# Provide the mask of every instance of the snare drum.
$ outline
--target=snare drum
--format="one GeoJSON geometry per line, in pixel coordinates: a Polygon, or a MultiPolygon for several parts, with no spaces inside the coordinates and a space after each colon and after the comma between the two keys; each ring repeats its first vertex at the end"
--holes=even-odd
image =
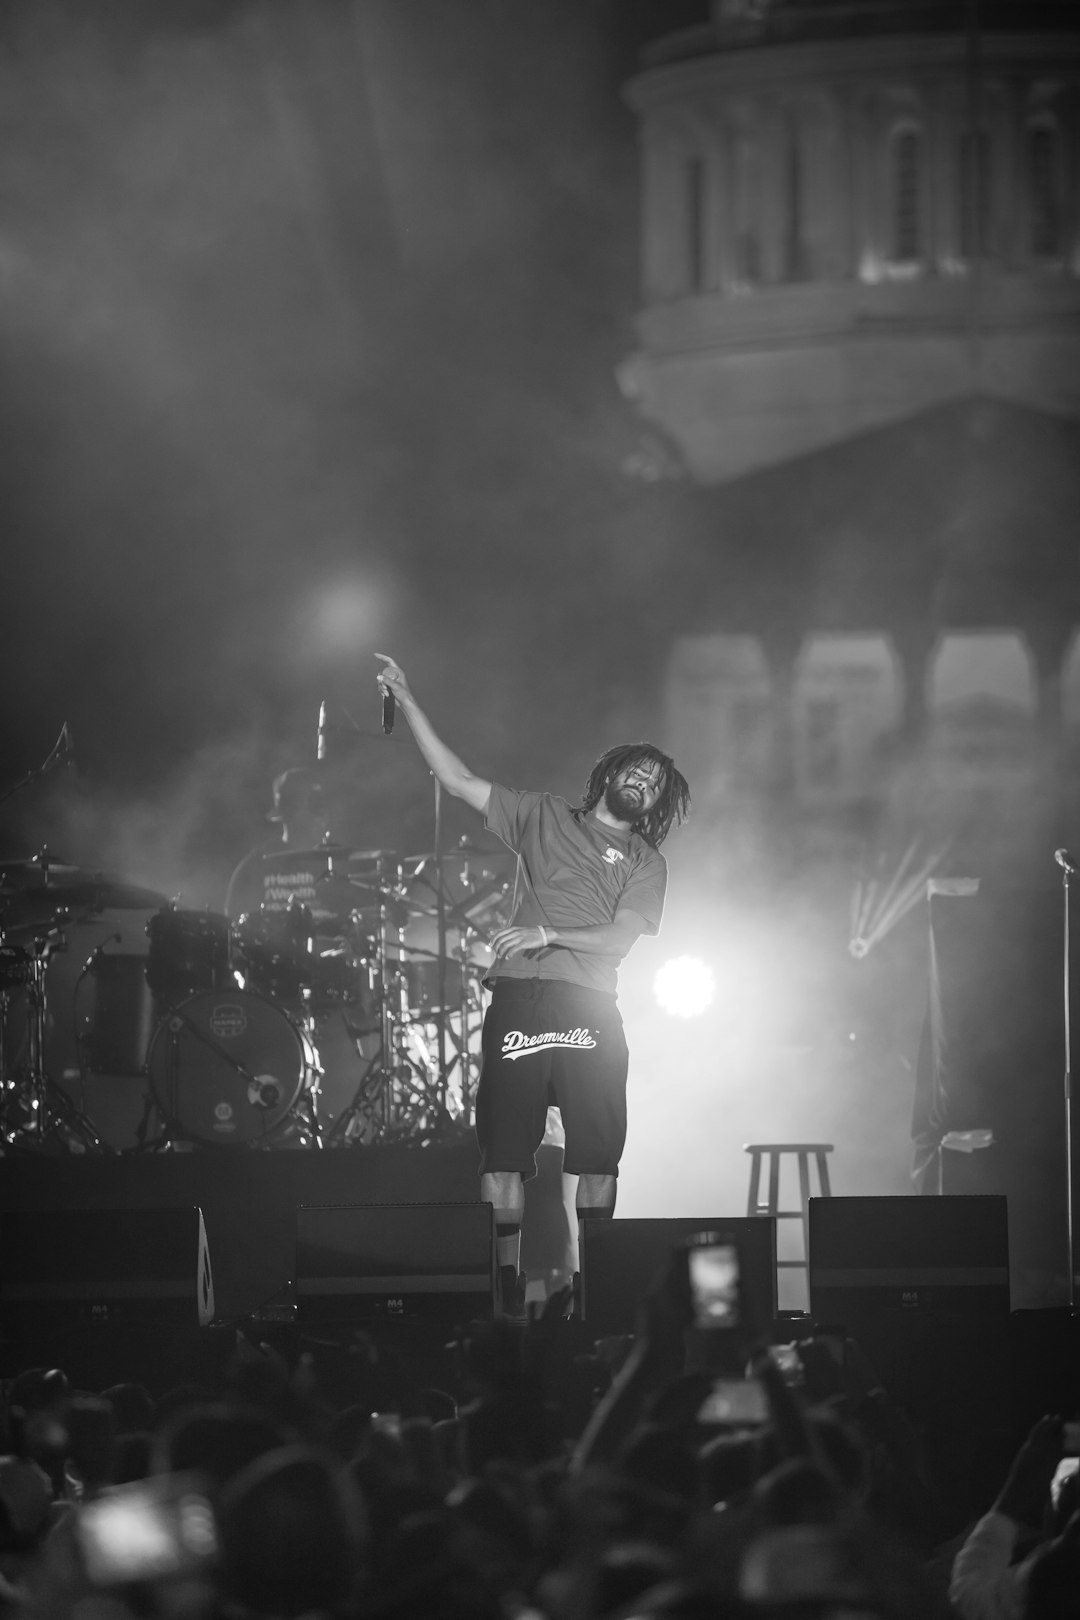
{"type": "Polygon", "coordinates": [[[261,908],[240,917],[236,930],[237,953],[245,987],[273,1000],[295,1005],[301,1003],[315,979],[315,946],[312,914],[306,906],[291,906],[287,909],[261,908]]]}
{"type": "Polygon", "coordinates": [[[236,988],[198,994],[179,1003],[159,1024],[149,1049],[147,1065],[153,1095],[172,1128],[193,1141],[208,1144],[242,1144],[268,1138],[282,1122],[304,1090],[312,1088],[318,1070],[314,1050],[305,1033],[285,1011],[253,993],[236,988]]]}
{"type": "Polygon", "coordinates": [[[147,982],[153,994],[171,1002],[197,991],[225,988],[234,983],[230,961],[230,926],[227,916],[206,911],[182,910],[169,906],[155,913],[145,927],[150,944],[147,965],[147,982]]]}

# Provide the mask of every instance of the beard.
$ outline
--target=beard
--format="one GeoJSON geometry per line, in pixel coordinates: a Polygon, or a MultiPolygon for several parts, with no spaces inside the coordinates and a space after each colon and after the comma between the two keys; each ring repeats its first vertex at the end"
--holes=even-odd
{"type": "Polygon", "coordinates": [[[604,794],[604,804],[609,813],[618,820],[626,823],[633,824],[643,819],[647,812],[643,799],[637,791],[620,784],[608,784],[604,794]]]}

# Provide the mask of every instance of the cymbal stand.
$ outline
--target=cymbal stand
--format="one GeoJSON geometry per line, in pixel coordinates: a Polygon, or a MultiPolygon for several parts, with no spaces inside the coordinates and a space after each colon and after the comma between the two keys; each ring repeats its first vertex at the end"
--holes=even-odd
{"type": "Polygon", "coordinates": [[[402,1134],[406,1121],[411,1064],[402,1037],[408,1010],[408,995],[403,956],[403,932],[400,917],[401,893],[401,866],[396,857],[378,856],[376,879],[379,897],[375,938],[375,985],[379,1015],[378,1050],[349,1109],[336,1121],[332,1135],[338,1139],[359,1138],[366,1142],[402,1134]]]}
{"type": "Polygon", "coordinates": [[[434,785],[434,839],[437,939],[436,1045],[438,1065],[438,1090],[440,1104],[445,1111],[448,1085],[446,1008],[447,1004],[447,923],[444,871],[442,808],[442,788],[438,777],[433,775],[434,785]]]}
{"type": "Polygon", "coordinates": [[[68,724],[65,720],[55,743],[43,762],[26,773],[14,783],[0,793],[0,806],[15,797],[27,787],[44,777],[60,764],[73,763],[74,755],[68,724]]]}
{"type": "Polygon", "coordinates": [[[6,987],[0,994],[0,1142],[8,1140],[5,1121],[9,1092],[14,1095],[14,1084],[8,1080],[8,1042],[7,1037],[10,1002],[10,992],[6,987]]]}
{"type": "Polygon", "coordinates": [[[474,1122],[475,1099],[478,1086],[481,1055],[480,1044],[484,1013],[481,969],[471,959],[472,943],[480,936],[470,925],[461,929],[458,951],[460,966],[460,990],[459,1013],[461,1031],[458,1056],[460,1071],[461,1123],[471,1127],[474,1122]]]}
{"type": "Polygon", "coordinates": [[[35,936],[29,953],[29,971],[26,984],[27,1008],[27,1064],[20,1095],[14,1082],[6,1088],[7,1093],[30,1119],[10,1126],[4,1122],[3,1140],[11,1145],[21,1144],[40,1149],[51,1132],[57,1132],[60,1124],[81,1140],[81,1146],[107,1151],[89,1119],[72,1101],[62,1089],[51,1084],[46,1068],[45,1041],[47,1022],[47,968],[52,953],[68,949],[58,921],[43,933],[35,936]]]}

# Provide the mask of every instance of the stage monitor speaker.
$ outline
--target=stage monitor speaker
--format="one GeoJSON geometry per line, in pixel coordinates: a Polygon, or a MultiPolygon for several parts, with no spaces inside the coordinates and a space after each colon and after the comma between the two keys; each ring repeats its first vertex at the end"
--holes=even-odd
{"type": "Polygon", "coordinates": [[[743,1281],[749,1314],[767,1330],[777,1316],[776,1223],[772,1216],[732,1217],[695,1217],[606,1219],[586,1218],[580,1224],[580,1312],[593,1338],[634,1332],[639,1301],[668,1260],[671,1250],[694,1236],[706,1233],[718,1240],[738,1244],[743,1261],[743,1281]]]}
{"type": "Polygon", "coordinates": [[[339,1321],[418,1317],[469,1319],[492,1316],[494,1301],[495,1257],[493,1210],[488,1202],[393,1204],[297,1207],[294,1282],[298,1321],[339,1321]]]}
{"type": "Polygon", "coordinates": [[[1008,1387],[1010,1302],[1007,1204],[1004,1196],[904,1196],[811,1198],[809,1206],[810,1247],[809,1260],[811,1314],[818,1328],[835,1327],[860,1344],[884,1386],[918,1418],[949,1426],[964,1423],[975,1410],[985,1414],[1001,1407],[1008,1387]]]}
{"type": "Polygon", "coordinates": [[[809,1202],[809,1277],[811,1312],[816,1321],[838,1323],[886,1308],[917,1312],[1008,1317],[1010,1305],[1007,1202],[1002,1195],[973,1196],[883,1196],[811,1198],[809,1202]]]}
{"type": "Polygon", "coordinates": [[[35,1320],[169,1320],[207,1326],[214,1316],[214,1283],[202,1211],[198,1207],[113,1210],[0,1211],[0,1302],[6,1319],[35,1320]]]}

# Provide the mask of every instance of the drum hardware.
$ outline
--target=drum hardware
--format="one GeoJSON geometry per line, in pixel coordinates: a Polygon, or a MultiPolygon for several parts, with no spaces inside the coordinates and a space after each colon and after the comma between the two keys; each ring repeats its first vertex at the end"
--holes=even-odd
{"type": "Polygon", "coordinates": [[[0,993],[5,993],[13,989],[24,987],[29,983],[32,973],[32,954],[22,946],[6,942],[0,932],[0,993]]]}
{"type": "Polygon", "coordinates": [[[23,1073],[11,1077],[3,1070],[0,1109],[3,1141],[10,1146],[28,1146],[41,1150],[50,1136],[57,1137],[67,1146],[73,1146],[71,1138],[81,1151],[89,1147],[108,1152],[88,1118],[48,1076],[45,1060],[45,1044],[48,1008],[47,1001],[46,972],[51,956],[67,949],[67,939],[63,932],[64,910],[58,907],[55,926],[35,935],[29,950],[25,983],[27,1023],[27,1060],[23,1073]]]}
{"type": "Polygon", "coordinates": [[[0,863],[0,899],[3,903],[5,929],[33,928],[53,919],[59,908],[93,914],[107,909],[150,910],[165,904],[166,897],[157,891],[125,882],[99,870],[80,867],[51,856],[44,850],[27,861],[0,863]]]}
{"type": "Polygon", "coordinates": [[[444,858],[429,853],[403,861],[390,851],[355,851],[328,844],[321,847],[344,903],[326,918],[301,907],[249,917],[233,930],[222,914],[182,910],[158,893],[55,858],[48,853],[0,866],[0,1014],[6,1023],[27,1003],[26,1058],[14,1076],[0,1042],[0,1126],[5,1141],[41,1147],[52,1136],[74,1151],[155,1151],[186,1143],[273,1148],[290,1139],[312,1147],[383,1140],[431,1140],[471,1122],[479,1064],[483,966],[476,959],[488,913],[500,906],[509,886],[491,866],[499,857],[461,846],[444,858]],[[45,1071],[46,969],[50,956],[69,948],[69,932],[112,907],[145,910],[148,953],[108,949],[122,940],[112,934],[91,951],[70,991],[79,1075],[88,1076],[133,1076],[148,1088],[136,1148],[103,1144],[93,1121],[45,1071]],[[318,1114],[323,1084],[317,1033],[320,1019],[331,1032],[336,1093],[347,1105],[323,1126],[318,1114]],[[246,1025],[242,1032],[216,1029],[218,1014],[246,1025]],[[80,1014],[74,996],[88,981],[91,986],[80,1014]]]}
{"type": "Polygon", "coordinates": [[[479,854],[491,866],[500,860],[499,852],[481,851],[463,841],[450,856],[441,857],[440,803],[436,787],[436,850],[401,860],[390,852],[375,851],[333,862],[336,876],[347,871],[349,887],[359,903],[349,916],[354,933],[366,928],[369,938],[352,949],[366,967],[377,1013],[377,1050],[369,1062],[348,1108],[328,1130],[327,1143],[386,1140],[432,1140],[451,1130],[471,1127],[480,1056],[480,1030],[483,1016],[482,967],[475,959],[476,947],[484,942],[478,912],[493,913],[510,889],[500,874],[476,863],[479,854]],[[408,936],[427,930],[432,934],[421,944],[408,936]]]}
{"type": "MultiPolygon", "coordinates": [[[[367,1063],[350,1104],[328,1130],[327,1144],[426,1138],[443,1130],[447,1121],[438,1090],[439,1074],[428,1052],[419,1050],[412,1028],[414,1021],[406,969],[408,950],[403,934],[416,909],[410,905],[400,861],[392,852],[373,852],[375,868],[350,883],[368,899],[377,901],[374,928],[355,941],[356,961],[367,969],[376,1023],[370,1033],[377,1035],[376,1051],[367,1063]]],[[[367,930],[372,920],[367,907],[352,913],[353,928],[367,930]]],[[[363,1032],[352,1022],[354,1038],[363,1032]]]]}
{"type": "Polygon", "coordinates": [[[26,788],[47,775],[57,767],[74,764],[75,752],[69,724],[65,719],[56,741],[43,762],[26,773],[0,794],[0,806],[15,797],[26,788]]]}
{"type": "Polygon", "coordinates": [[[240,972],[246,987],[277,1001],[298,1006],[314,983],[315,923],[310,907],[292,900],[286,908],[276,909],[264,906],[240,917],[235,930],[235,946],[240,972]]]}

